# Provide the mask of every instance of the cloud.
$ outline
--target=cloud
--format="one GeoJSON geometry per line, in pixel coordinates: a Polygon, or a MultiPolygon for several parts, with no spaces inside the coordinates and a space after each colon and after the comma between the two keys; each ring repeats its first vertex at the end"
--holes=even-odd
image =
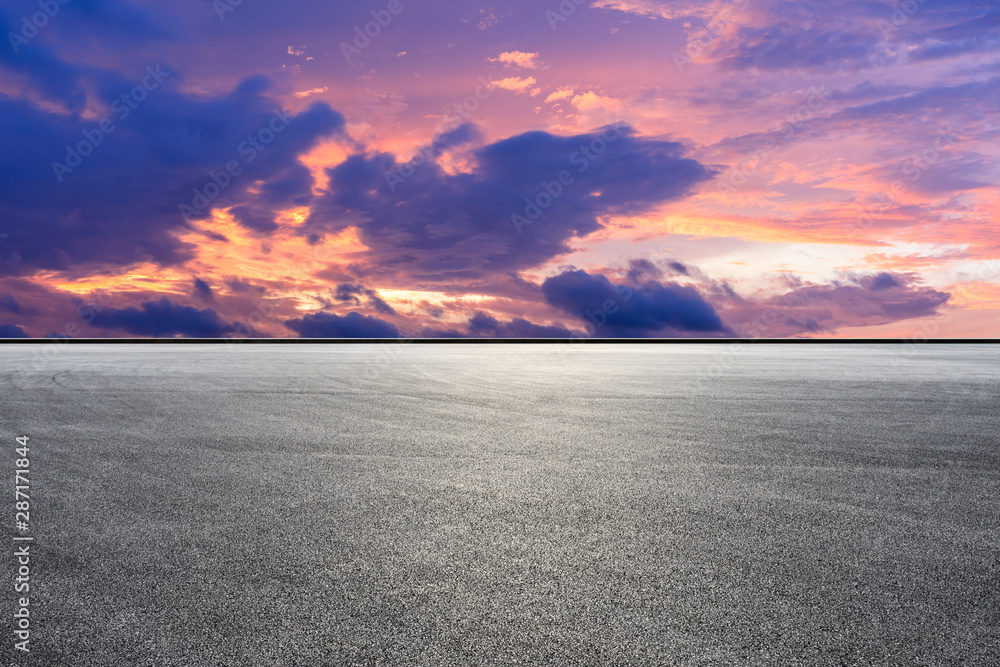
{"type": "Polygon", "coordinates": [[[488,30],[498,23],[499,23],[500,19],[497,15],[495,9],[489,8],[491,9],[480,9],[480,16],[477,28],[484,31],[488,30]]]}
{"type": "Polygon", "coordinates": [[[28,338],[30,337],[20,326],[11,324],[7,324],[3,325],[0,325],[0,339],[13,339],[28,338]]]}
{"type": "Polygon", "coordinates": [[[545,102],[549,103],[561,100],[572,98],[575,93],[573,87],[562,87],[557,90],[546,97],[545,102]]]}
{"type": "Polygon", "coordinates": [[[742,70],[754,68],[766,70],[797,69],[821,69],[834,71],[872,64],[880,39],[874,25],[866,31],[859,29],[842,30],[805,26],[788,22],[778,22],[763,27],[751,26],[740,27],[734,38],[726,43],[729,49],[720,64],[727,68],[742,70]]]}
{"type": "Polygon", "coordinates": [[[617,99],[600,95],[592,91],[587,92],[573,97],[571,101],[572,105],[582,112],[601,111],[616,113],[620,113],[624,108],[624,103],[617,99]]]}
{"type": "Polygon", "coordinates": [[[369,305],[379,312],[385,314],[390,315],[395,314],[395,310],[379,296],[377,292],[362,285],[344,283],[337,286],[336,291],[335,298],[342,302],[351,302],[361,306],[360,296],[365,296],[369,305]]]}
{"type": "Polygon", "coordinates": [[[536,82],[535,77],[520,78],[522,77],[509,77],[493,82],[494,86],[498,88],[512,91],[518,94],[529,94],[534,97],[541,91],[535,88],[536,82]]]}
{"type": "Polygon", "coordinates": [[[316,94],[321,94],[326,92],[330,89],[325,86],[321,88],[315,88],[302,91],[295,92],[294,96],[300,99],[316,94]]]}
{"type": "Polygon", "coordinates": [[[681,335],[721,335],[730,333],[712,306],[694,288],[650,280],[635,286],[612,284],[604,275],[593,275],[581,270],[570,270],[545,280],[541,286],[546,302],[585,322],[589,335],[599,337],[671,337],[681,335]]]}
{"type": "Polygon", "coordinates": [[[206,281],[196,278],[194,281],[193,295],[201,299],[210,301],[214,299],[214,294],[212,289],[206,281]]]}
{"type": "Polygon", "coordinates": [[[541,339],[564,338],[579,338],[581,333],[559,326],[538,325],[523,318],[517,317],[505,321],[482,311],[478,311],[466,322],[463,330],[453,328],[449,329],[441,329],[430,327],[424,327],[418,335],[422,338],[536,338],[541,339]]]}
{"type": "Polygon", "coordinates": [[[934,60],[959,56],[969,53],[983,53],[1000,49],[1000,11],[993,9],[974,17],[969,17],[967,12],[959,14],[960,18],[954,22],[930,28],[921,34],[914,36],[907,50],[907,56],[913,61],[934,60]]]}
{"type": "Polygon", "coordinates": [[[538,61],[540,53],[528,53],[519,51],[503,52],[497,58],[486,58],[490,62],[497,62],[501,63],[506,67],[518,67],[524,69],[538,69],[542,64],[538,61]]]}
{"type": "MultiPolygon", "coordinates": [[[[284,116],[279,103],[267,94],[271,82],[263,75],[246,79],[231,92],[220,96],[189,95],[175,90],[173,76],[166,73],[164,82],[133,112],[121,119],[120,112],[107,111],[114,132],[101,132],[99,119],[64,115],[0,94],[0,117],[4,118],[5,130],[0,136],[0,216],[9,235],[4,244],[14,259],[0,264],[0,274],[26,275],[39,270],[71,271],[152,261],[164,266],[181,263],[190,257],[193,249],[177,238],[175,231],[189,227],[179,207],[198,204],[195,194],[213,183],[211,174],[224,172],[228,162],[237,162],[241,170],[198,216],[207,216],[209,209],[243,205],[236,215],[248,228],[267,231],[278,211],[308,203],[312,197],[312,173],[297,158],[320,140],[344,129],[344,118],[324,103],[316,103],[300,113],[284,116]],[[88,154],[59,182],[53,163],[69,164],[67,148],[86,144],[88,154]],[[252,150],[247,139],[287,120],[287,124],[262,151],[252,150]],[[93,147],[86,136],[101,138],[93,147]],[[285,120],[276,121],[276,108],[285,120]]],[[[101,99],[113,99],[136,84],[112,73],[88,71],[101,99]]]]}
{"type": "Polygon", "coordinates": [[[0,298],[0,311],[7,312],[13,314],[21,314],[22,310],[20,305],[10,293],[9,293],[0,298]]]}
{"type": "MultiPolygon", "coordinates": [[[[0,52],[0,67],[19,73],[26,77],[30,88],[43,97],[70,111],[78,111],[86,104],[85,79],[94,75],[93,70],[72,64],[59,56],[52,45],[64,43],[83,44],[96,50],[107,44],[128,48],[164,40],[178,41],[182,34],[175,20],[158,10],[139,6],[126,0],[86,0],[82,2],[59,2],[58,14],[45,23],[37,36],[28,45],[8,43],[0,52]]],[[[22,16],[36,16],[41,6],[36,3],[21,3],[26,10],[23,15],[10,7],[6,12],[0,8],[0,34],[10,43],[10,36],[22,33],[22,16]]]]}
{"type": "Polygon", "coordinates": [[[689,17],[704,17],[710,15],[715,3],[697,2],[692,2],[688,0],[673,0],[668,3],[661,0],[596,0],[591,7],[602,9],[613,10],[649,18],[675,19],[689,17]]]}
{"type": "Polygon", "coordinates": [[[482,312],[477,312],[468,322],[468,331],[470,336],[475,337],[506,338],[569,338],[574,336],[574,332],[563,327],[538,325],[521,318],[515,318],[510,321],[501,321],[492,316],[482,312]]]}
{"type": "Polygon", "coordinates": [[[432,160],[414,168],[405,179],[393,181],[401,166],[391,154],[353,155],[329,171],[329,193],[318,202],[299,232],[318,242],[325,234],[337,234],[352,226],[367,249],[365,259],[372,275],[405,275],[409,281],[426,280],[448,282],[459,277],[464,281],[535,267],[571,249],[568,242],[602,229],[598,218],[608,215],[631,215],[686,196],[694,186],[711,178],[714,172],[684,155],[679,143],[637,137],[631,128],[621,126],[573,136],[558,136],[543,132],[529,132],[475,149],[472,153],[475,165],[471,172],[449,174],[432,160]],[[548,207],[526,226],[517,222],[539,198],[548,207]],[[561,174],[571,179],[565,187],[557,182],[561,174]],[[563,188],[556,199],[546,193],[546,185],[554,192],[563,188]]]}
{"type": "Polygon", "coordinates": [[[135,336],[148,337],[174,337],[219,338],[232,333],[236,328],[223,321],[213,309],[197,309],[193,307],[174,304],[170,299],[164,297],[157,301],[144,302],[139,308],[133,307],[122,309],[105,308],[95,314],[90,324],[94,327],[102,329],[118,329],[135,336]]]}
{"type": "MultiPolygon", "coordinates": [[[[78,69],[61,60],[52,49],[43,43],[37,43],[16,53],[7,43],[0,51],[0,66],[25,77],[28,88],[43,98],[57,104],[67,111],[78,111],[86,104],[86,94],[78,69]]],[[[0,15],[0,33],[4,36],[21,32],[20,28],[16,29],[0,15]]]]}
{"type": "Polygon", "coordinates": [[[629,268],[626,274],[629,284],[640,284],[650,280],[660,280],[663,276],[663,270],[652,262],[645,259],[634,259],[629,261],[629,268]]]}
{"type": "Polygon", "coordinates": [[[399,333],[395,325],[375,317],[365,316],[355,312],[351,312],[344,316],[327,313],[319,313],[307,315],[303,317],[286,321],[286,326],[297,333],[302,338],[399,338],[399,333]]]}
{"type": "Polygon", "coordinates": [[[917,275],[886,272],[870,274],[847,273],[844,279],[825,284],[804,284],[794,277],[787,282],[795,288],[776,295],[755,299],[742,299],[721,311],[724,318],[742,337],[781,337],[826,332],[841,332],[852,327],[877,326],[918,318],[934,316],[950,300],[950,294],[924,286],[917,275]]]}

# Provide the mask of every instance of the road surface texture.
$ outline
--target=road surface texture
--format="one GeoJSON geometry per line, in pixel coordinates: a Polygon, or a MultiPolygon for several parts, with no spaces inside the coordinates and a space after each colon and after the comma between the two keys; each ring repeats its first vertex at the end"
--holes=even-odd
{"type": "MultiPolygon", "coordinates": [[[[31,658],[15,655],[8,611],[3,646],[13,661],[26,666],[245,665],[999,665],[1000,655],[1000,346],[718,345],[0,345],[0,429],[11,502],[4,530],[11,545],[16,435],[31,436],[31,658]]],[[[3,563],[11,581],[16,567],[7,546],[3,563]]],[[[17,599],[8,585],[4,610],[17,599]]]]}

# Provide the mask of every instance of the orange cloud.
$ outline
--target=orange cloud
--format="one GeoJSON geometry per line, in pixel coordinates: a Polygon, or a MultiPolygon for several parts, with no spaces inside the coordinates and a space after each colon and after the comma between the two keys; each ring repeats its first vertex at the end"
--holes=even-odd
{"type": "Polygon", "coordinates": [[[506,67],[517,67],[525,69],[538,69],[542,64],[538,61],[540,53],[528,53],[519,51],[503,52],[496,58],[487,58],[487,61],[501,63],[506,67]]]}

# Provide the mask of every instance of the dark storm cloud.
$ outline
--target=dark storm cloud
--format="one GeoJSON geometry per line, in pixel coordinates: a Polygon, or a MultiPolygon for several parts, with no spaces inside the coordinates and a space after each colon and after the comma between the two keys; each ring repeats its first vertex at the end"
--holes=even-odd
{"type": "MultiPolygon", "coordinates": [[[[197,209],[193,217],[205,216],[211,207],[242,205],[237,218],[252,231],[267,231],[277,210],[305,204],[311,197],[312,176],[297,158],[321,138],[343,130],[344,118],[321,102],[296,115],[286,115],[267,93],[271,84],[265,76],[250,77],[225,96],[203,97],[177,92],[169,68],[152,67],[139,73],[139,82],[153,70],[162,81],[133,111],[123,104],[111,105],[108,117],[115,127],[111,132],[102,131],[98,121],[48,112],[29,102],[0,95],[0,113],[6,126],[0,136],[0,218],[4,219],[7,245],[15,259],[0,266],[0,273],[27,274],[40,269],[65,270],[87,265],[125,265],[149,259],[165,265],[181,262],[190,250],[170,233],[187,224],[181,213],[181,204],[197,209]],[[96,144],[71,172],[54,172],[54,162],[70,165],[67,146],[75,148],[82,143],[96,144]],[[213,174],[227,185],[199,211],[198,193],[212,192],[213,174]],[[257,150],[248,139],[261,137],[261,131],[281,127],[270,143],[257,150]],[[241,173],[227,179],[221,175],[229,162],[238,163],[241,173]],[[259,181],[256,194],[247,190],[259,181]],[[120,120],[123,108],[130,113],[120,120]]],[[[107,102],[133,89],[138,83],[103,70],[90,76],[107,102]]]]}
{"type": "MultiPolygon", "coordinates": [[[[81,83],[76,69],[63,61],[49,48],[43,43],[27,44],[16,51],[7,42],[0,45],[0,66],[24,77],[27,81],[29,88],[45,99],[51,100],[67,110],[74,111],[81,109],[86,101],[86,95],[81,83]]],[[[5,20],[4,16],[0,15],[0,35],[5,37],[3,41],[8,42],[7,36],[21,33],[22,29],[5,20]]]]}
{"type": "Polygon", "coordinates": [[[574,336],[574,332],[562,327],[538,325],[521,318],[515,318],[508,322],[501,321],[483,312],[477,312],[468,322],[469,335],[476,337],[515,338],[569,338],[574,336]]]}
{"type": "Polygon", "coordinates": [[[193,295],[199,298],[210,301],[214,298],[214,294],[212,288],[205,280],[195,278],[193,288],[193,295]]]}
{"type": "Polygon", "coordinates": [[[30,338],[29,336],[20,326],[11,324],[6,324],[4,325],[0,325],[0,339],[30,338]]]}
{"type": "MultiPolygon", "coordinates": [[[[181,38],[181,29],[176,23],[175,19],[155,8],[121,0],[67,0],[66,9],[67,17],[73,20],[81,20],[86,26],[87,32],[100,39],[129,40],[140,42],[155,40],[172,40],[181,38]]],[[[71,22],[65,22],[65,32],[71,32],[71,22]]]]}
{"type": "Polygon", "coordinates": [[[571,270],[547,279],[542,285],[542,291],[548,303],[581,320],[587,324],[589,334],[599,337],[643,337],[660,335],[665,336],[680,334],[724,334],[729,333],[711,304],[704,300],[695,288],[649,280],[638,286],[614,285],[603,275],[593,275],[581,270],[571,270]]]}
{"type": "Polygon", "coordinates": [[[424,327],[417,335],[422,338],[534,338],[540,339],[563,338],[579,338],[581,333],[559,326],[551,326],[535,324],[523,318],[515,318],[506,322],[484,312],[477,312],[466,322],[463,330],[453,329],[441,329],[430,327],[424,327]]]}
{"type": "Polygon", "coordinates": [[[13,314],[21,314],[22,310],[21,306],[10,293],[0,297],[0,311],[7,312],[13,314]]]}
{"type": "Polygon", "coordinates": [[[120,330],[130,335],[145,337],[172,337],[177,336],[203,338],[218,338],[234,332],[234,327],[223,321],[213,309],[199,309],[189,306],[177,305],[165,297],[157,301],[146,302],[139,307],[130,307],[122,309],[105,308],[93,315],[90,325],[99,329],[120,330]]]}
{"type": "Polygon", "coordinates": [[[338,285],[335,294],[335,298],[342,302],[351,302],[358,305],[362,303],[360,297],[362,296],[366,297],[368,304],[374,308],[380,313],[389,315],[395,314],[395,310],[387,303],[381,299],[376,291],[362,285],[343,283],[338,285]]]}
{"type": "Polygon", "coordinates": [[[276,230],[278,226],[274,219],[275,215],[273,211],[263,211],[247,206],[234,206],[229,210],[229,214],[242,226],[249,231],[266,235],[276,230]]]}
{"type": "Polygon", "coordinates": [[[448,174],[432,160],[415,169],[400,182],[386,180],[388,175],[398,175],[400,166],[391,154],[354,155],[330,171],[330,194],[317,206],[303,228],[305,234],[333,233],[353,224],[375,260],[384,266],[403,265],[413,274],[430,275],[466,271],[466,278],[532,267],[569,250],[568,241],[600,229],[599,215],[637,213],[663,202],[683,197],[696,185],[714,174],[700,163],[682,156],[681,144],[637,137],[629,127],[622,126],[564,138],[543,132],[528,132],[475,150],[476,167],[472,173],[448,174]],[[519,225],[514,217],[531,218],[529,224],[519,225]]]}
{"type": "Polygon", "coordinates": [[[119,50],[126,46],[143,46],[153,41],[180,38],[181,31],[175,19],[157,10],[121,0],[48,0],[44,5],[36,0],[13,0],[0,9],[0,35],[6,43],[0,51],[0,66],[26,77],[30,87],[42,96],[58,103],[68,110],[75,111],[81,109],[86,101],[84,86],[85,71],[60,58],[50,46],[64,39],[76,44],[82,41],[97,44],[114,43],[119,50]],[[49,18],[41,22],[36,18],[40,12],[49,18]]]}
{"type": "Polygon", "coordinates": [[[307,315],[303,317],[286,321],[286,326],[297,333],[302,338],[399,338],[399,331],[392,323],[370,316],[365,316],[355,312],[351,312],[344,316],[327,313],[319,313],[307,315]]]}
{"type": "Polygon", "coordinates": [[[629,268],[626,275],[629,283],[640,283],[650,279],[659,280],[663,275],[663,270],[649,260],[643,259],[634,259],[629,261],[629,268]]]}
{"type": "Polygon", "coordinates": [[[905,287],[905,283],[902,277],[887,272],[883,272],[869,276],[864,276],[858,279],[858,283],[870,290],[877,291],[888,289],[905,287]]]}
{"type": "Polygon", "coordinates": [[[183,37],[183,31],[177,19],[159,9],[124,0],[47,0],[43,3],[38,0],[7,0],[3,12],[9,22],[15,24],[18,36],[25,32],[22,17],[32,17],[42,10],[49,14],[49,20],[44,22],[34,21],[36,28],[41,23],[37,36],[28,37],[29,44],[66,37],[79,39],[89,37],[97,39],[143,43],[161,40],[177,40],[183,37]]]}

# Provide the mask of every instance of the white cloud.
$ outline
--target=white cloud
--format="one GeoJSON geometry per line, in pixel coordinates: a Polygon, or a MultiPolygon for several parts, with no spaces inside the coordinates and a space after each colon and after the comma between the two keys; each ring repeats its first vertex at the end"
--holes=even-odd
{"type": "Polygon", "coordinates": [[[575,93],[572,87],[562,87],[557,90],[546,97],[545,102],[549,103],[561,100],[572,98],[575,93]]]}
{"type": "Polygon", "coordinates": [[[590,90],[589,92],[573,97],[571,103],[581,112],[603,111],[612,112],[621,112],[624,107],[623,102],[614,98],[602,96],[597,94],[590,90]]]}
{"type": "Polygon", "coordinates": [[[328,87],[321,88],[316,88],[303,91],[295,92],[294,96],[301,99],[309,96],[315,94],[320,94],[324,93],[328,91],[328,87]]]}
{"type": "Polygon", "coordinates": [[[512,91],[518,94],[524,94],[530,92],[533,97],[542,91],[537,88],[533,88],[536,84],[536,80],[532,77],[523,78],[519,77],[510,77],[494,82],[496,87],[512,91]]]}
{"type": "Polygon", "coordinates": [[[525,69],[537,69],[541,66],[538,61],[539,53],[528,53],[519,51],[503,52],[496,58],[486,58],[490,62],[498,62],[504,64],[505,67],[519,67],[525,69]]]}
{"type": "Polygon", "coordinates": [[[676,2],[667,3],[660,0],[596,0],[592,6],[596,8],[615,10],[635,15],[656,18],[673,19],[690,16],[708,16],[713,13],[716,2],[676,2]]]}

